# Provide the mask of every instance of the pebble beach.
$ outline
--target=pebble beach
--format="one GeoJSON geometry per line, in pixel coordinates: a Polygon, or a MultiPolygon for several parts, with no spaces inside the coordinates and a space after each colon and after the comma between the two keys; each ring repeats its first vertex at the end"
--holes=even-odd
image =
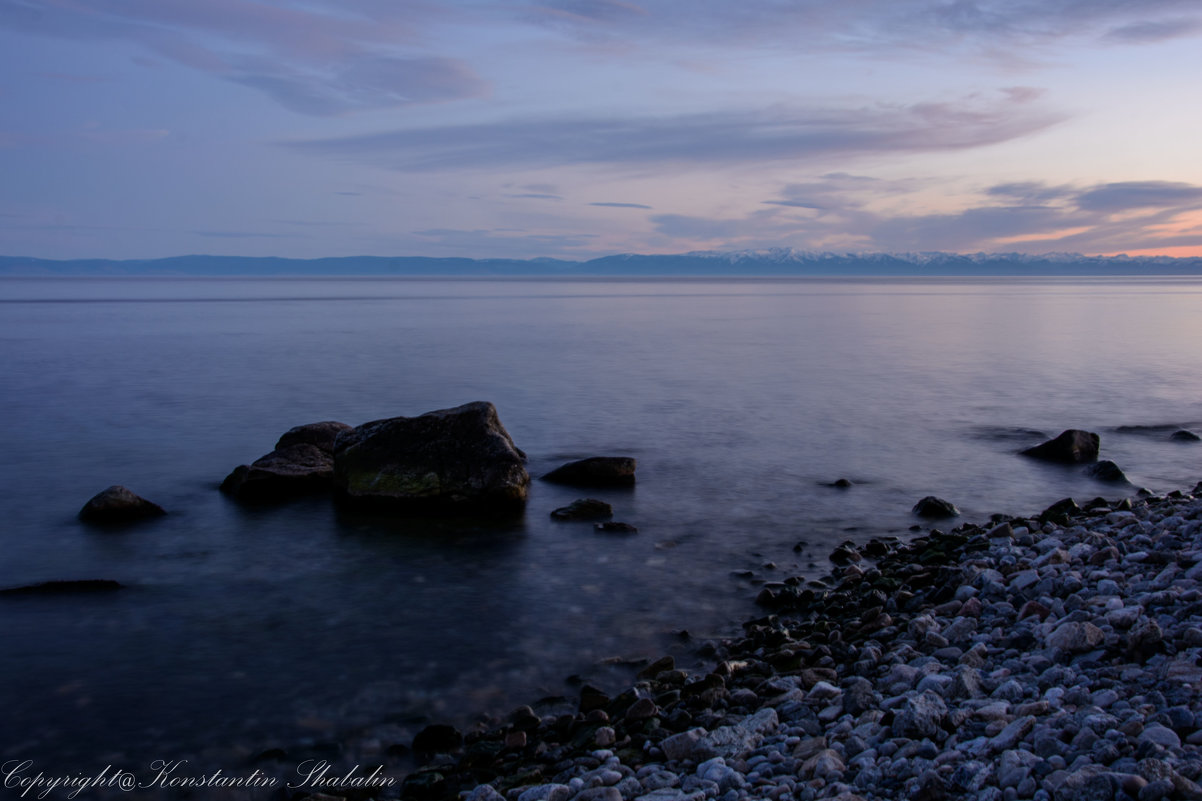
{"type": "Polygon", "coordinates": [[[1068,499],[1029,517],[994,516],[987,523],[928,529],[906,543],[890,538],[835,550],[831,574],[820,580],[796,578],[764,585],[755,603],[763,614],[744,624],[742,636],[702,644],[712,669],[689,672],[665,658],[643,667],[633,685],[615,697],[583,685],[578,699],[520,708],[500,724],[463,733],[449,726],[431,725],[413,740],[416,769],[390,786],[323,790],[347,798],[465,798],[471,801],[679,801],[766,799],[781,801],[974,798],[989,801],[1147,800],[1202,798],[1202,494],[1202,483],[1192,491],[1079,504],[1068,499]]]}

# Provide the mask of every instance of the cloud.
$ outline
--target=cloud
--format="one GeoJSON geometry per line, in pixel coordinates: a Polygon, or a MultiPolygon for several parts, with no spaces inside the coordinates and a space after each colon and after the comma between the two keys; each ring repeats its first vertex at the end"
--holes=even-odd
{"type": "Polygon", "coordinates": [[[1134,22],[1114,28],[1107,32],[1104,38],[1121,43],[1136,44],[1146,44],[1193,36],[1202,31],[1202,19],[1194,18],[1175,18],[1170,19],[1134,22]]]}
{"type": "Polygon", "coordinates": [[[986,189],[986,194],[992,196],[1016,199],[1028,204],[1040,203],[1065,197],[1074,193],[1073,188],[1066,186],[1049,186],[1041,182],[1031,181],[1007,183],[995,185],[986,189]]]}
{"type": "Polygon", "coordinates": [[[598,207],[623,208],[642,209],[649,210],[654,207],[647,205],[638,203],[618,202],[592,202],[587,205],[598,207]]]}
{"type": "Polygon", "coordinates": [[[784,187],[781,198],[764,202],[772,207],[739,217],[719,218],[665,214],[651,217],[656,233],[685,245],[700,241],[713,248],[724,249],[786,245],[810,249],[848,249],[860,251],[1072,251],[1100,253],[1202,246],[1202,186],[1160,181],[1115,183],[1081,187],[1045,184],[1037,181],[1000,184],[984,189],[977,204],[954,213],[913,214],[870,207],[863,197],[880,198],[874,190],[861,197],[853,187],[889,186],[899,193],[922,187],[923,182],[886,182],[864,177],[843,176],[784,187]],[[807,204],[790,198],[816,195],[823,201],[807,204]]]}
{"type": "Polygon", "coordinates": [[[1103,184],[1077,195],[1076,204],[1083,210],[1113,213],[1139,209],[1202,206],[1202,187],[1180,182],[1156,181],[1124,182],[1103,184]]]}
{"type": "Polygon", "coordinates": [[[493,254],[496,258],[513,257],[525,258],[531,255],[553,256],[568,251],[585,249],[591,245],[596,236],[592,234],[548,234],[528,231],[523,229],[465,229],[433,228],[413,232],[421,241],[422,246],[457,254],[464,252],[479,252],[493,254]]]}
{"type": "Polygon", "coordinates": [[[561,0],[538,4],[531,20],[569,32],[587,41],[728,44],[739,47],[753,41],[758,48],[855,51],[868,54],[902,50],[914,53],[946,53],[949,47],[1002,59],[1012,57],[1016,47],[1042,45],[1073,38],[1093,38],[1101,34],[1114,43],[1140,43],[1196,33],[1200,16],[1196,0],[1144,0],[1138,4],[1116,0],[1044,0],[1040,2],[1007,2],[1000,0],[816,0],[804,3],[782,3],[777,0],[742,0],[738,4],[715,0],[648,0],[637,5],[599,0],[561,0]]]}
{"type": "Polygon", "coordinates": [[[154,55],[264,93],[286,108],[306,115],[327,116],[363,109],[378,109],[483,96],[489,87],[460,60],[413,51],[415,32],[402,8],[383,14],[366,0],[349,0],[336,8],[314,4],[269,4],[247,0],[207,0],[203,3],[162,2],[158,0],[77,0],[67,3],[44,0],[0,3],[0,26],[26,33],[80,41],[128,41],[154,55]]]}
{"type": "Polygon", "coordinates": [[[405,171],[507,167],[539,167],[578,164],[643,165],[647,164],[722,165],[799,161],[833,156],[968,149],[1019,138],[1055,125],[1062,117],[1005,94],[988,100],[975,96],[955,102],[933,102],[907,106],[879,105],[857,108],[772,108],[749,111],[720,111],[657,117],[561,117],[409,129],[375,134],[283,142],[282,146],[309,153],[339,157],[405,171]]]}
{"type": "Polygon", "coordinates": [[[515,199],[529,199],[548,200],[559,201],[563,200],[562,196],[546,193],[524,193],[520,194],[508,194],[504,197],[515,199]]]}
{"type": "Polygon", "coordinates": [[[764,204],[822,212],[860,208],[866,198],[878,198],[914,192],[923,182],[912,180],[884,180],[871,177],[840,172],[826,174],[813,181],[789,184],[780,189],[779,197],[763,201],[764,204]]]}
{"type": "Polygon", "coordinates": [[[288,239],[301,237],[301,234],[291,234],[260,232],[236,231],[204,230],[195,230],[190,233],[207,238],[234,239],[254,239],[258,238],[271,239],[288,239]]]}

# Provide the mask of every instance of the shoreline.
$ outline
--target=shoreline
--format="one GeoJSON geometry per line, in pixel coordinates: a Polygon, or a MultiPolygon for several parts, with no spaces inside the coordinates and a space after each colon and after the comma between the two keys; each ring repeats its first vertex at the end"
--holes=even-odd
{"type": "MultiPolygon", "coordinates": [[[[570,702],[517,709],[504,724],[462,733],[446,725],[430,725],[415,738],[413,751],[392,745],[392,757],[413,758],[419,766],[387,788],[332,784],[321,792],[349,799],[390,798],[537,801],[649,801],[866,799],[971,797],[1001,801],[1066,801],[1070,798],[1154,799],[1202,797],[1202,634],[1202,481],[1192,491],[1085,504],[1062,502],[1028,518],[996,515],[985,525],[963,523],[946,532],[936,529],[907,542],[872,540],[859,551],[842,546],[838,565],[822,580],[789,579],[767,585],[758,600],[764,614],[743,623],[743,635],[704,643],[713,669],[686,673],[668,656],[641,670],[634,684],[613,698],[587,685],[570,702]]],[[[353,777],[370,773],[370,759],[347,762],[348,754],[328,765],[331,774],[353,777]]]]}
{"type": "MultiPolygon", "coordinates": [[[[947,520],[905,542],[889,536],[834,548],[831,570],[821,578],[794,577],[762,584],[755,602],[759,611],[733,636],[695,641],[688,653],[705,667],[682,670],[670,655],[642,665],[635,679],[613,694],[577,681],[575,698],[545,698],[517,708],[503,721],[482,716],[462,731],[437,721],[414,735],[413,721],[342,732],[336,742],[282,744],[213,769],[217,752],[138,773],[116,770],[102,776],[45,777],[60,784],[44,797],[121,798],[138,788],[142,797],[369,801],[389,799],[493,801],[784,801],[975,798],[990,801],[1105,799],[1120,801],[1202,798],[1202,536],[1201,481],[1190,491],[1075,504],[1068,498],[1033,516],[994,515],[984,525],[947,520]]],[[[32,763],[2,776],[18,793],[41,769],[32,763]]]]}

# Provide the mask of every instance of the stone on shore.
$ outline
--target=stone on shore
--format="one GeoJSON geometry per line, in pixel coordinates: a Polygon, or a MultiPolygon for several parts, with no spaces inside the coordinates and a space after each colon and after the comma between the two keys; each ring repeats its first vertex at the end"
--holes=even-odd
{"type": "Polygon", "coordinates": [[[951,503],[934,496],[926,496],[916,503],[912,510],[913,514],[926,518],[945,518],[959,516],[961,511],[951,503]]]}
{"type": "Polygon", "coordinates": [[[113,485],[91,498],[82,508],[78,514],[79,518],[87,522],[103,524],[113,524],[130,522],[166,514],[165,510],[158,505],[137,495],[124,486],[113,485]]]}
{"type": "Polygon", "coordinates": [[[414,417],[397,417],[370,422],[339,434],[335,444],[333,482],[340,499],[350,506],[406,513],[459,513],[519,511],[526,502],[529,477],[524,465],[526,455],[518,449],[499,419],[494,405],[487,402],[474,402],[450,409],[438,410],[414,417]]]}
{"type": "Polygon", "coordinates": [[[1020,452],[1022,455],[1042,460],[1061,463],[1088,463],[1096,461],[1099,453],[1100,439],[1099,434],[1075,429],[1070,429],[1063,432],[1055,438],[1020,452]]]}
{"type": "Polygon", "coordinates": [[[541,477],[545,481],[579,487],[613,487],[630,486],[635,483],[636,460],[632,457],[614,456],[592,457],[562,465],[541,477]]]}

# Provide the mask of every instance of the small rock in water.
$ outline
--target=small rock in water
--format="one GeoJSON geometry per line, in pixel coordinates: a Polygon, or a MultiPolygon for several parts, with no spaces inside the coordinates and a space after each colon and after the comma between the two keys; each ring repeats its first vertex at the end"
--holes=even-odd
{"type": "Polygon", "coordinates": [[[95,523],[123,523],[167,514],[162,507],[137,495],[122,485],[113,485],[91,498],[80,511],[78,516],[82,520],[95,523]]]}
{"type": "Polygon", "coordinates": [[[1173,432],[1170,436],[1171,440],[1179,442],[1195,442],[1202,441],[1202,437],[1192,431],[1183,429],[1173,432]]]}
{"type": "Polygon", "coordinates": [[[442,753],[455,751],[463,745],[463,736],[458,730],[451,726],[443,724],[433,724],[426,727],[415,736],[412,745],[413,751],[421,753],[442,753]]]}
{"type": "Polygon", "coordinates": [[[912,510],[913,513],[921,517],[930,518],[943,518],[959,516],[960,512],[952,503],[934,496],[926,496],[916,503],[912,510]]]}
{"type": "Polygon", "coordinates": [[[613,516],[613,506],[599,499],[583,498],[574,501],[567,506],[555,509],[549,514],[553,519],[562,521],[583,520],[595,520],[607,518],[613,516]]]}
{"type": "Polygon", "coordinates": [[[1087,463],[1096,461],[1099,453],[1100,437],[1095,433],[1070,428],[1055,438],[1020,452],[1021,455],[1048,461],[1073,464],[1078,463],[1087,463]]]}
{"type": "Polygon", "coordinates": [[[635,482],[636,459],[629,457],[614,457],[605,456],[588,458],[563,465],[542,476],[542,480],[579,487],[632,486],[635,482]]]}
{"type": "Polygon", "coordinates": [[[830,485],[835,488],[843,489],[847,489],[854,486],[853,482],[845,478],[839,478],[830,485]]]}
{"type": "Polygon", "coordinates": [[[1121,469],[1112,461],[1108,460],[1103,460],[1087,467],[1085,471],[1086,475],[1097,480],[1109,483],[1129,483],[1128,479],[1121,469]]]}

